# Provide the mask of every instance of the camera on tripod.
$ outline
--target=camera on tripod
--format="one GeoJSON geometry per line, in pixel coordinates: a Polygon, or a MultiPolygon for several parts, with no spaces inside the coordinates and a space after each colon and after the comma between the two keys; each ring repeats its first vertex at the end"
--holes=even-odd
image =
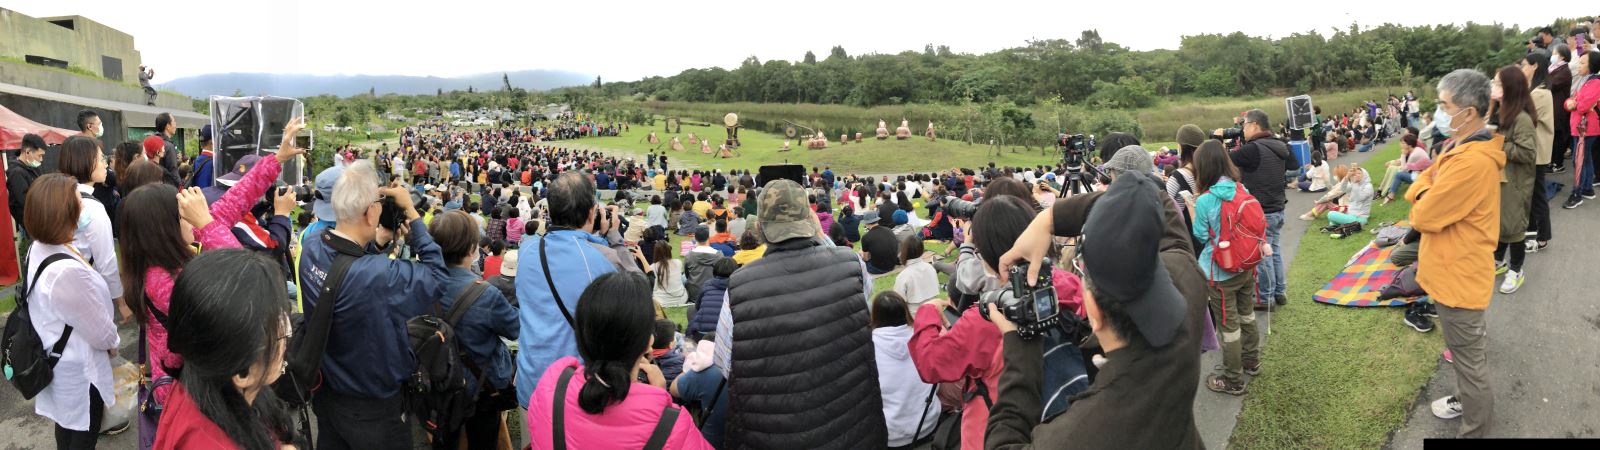
{"type": "Polygon", "coordinates": [[[1028,263],[1024,262],[1012,267],[1009,271],[1010,286],[982,293],[976,305],[983,319],[993,321],[989,316],[988,305],[994,304],[1002,315],[1017,326],[1017,334],[1024,339],[1034,339],[1047,333],[1053,329],[1062,331],[1065,342],[1081,346],[1093,332],[1085,321],[1072,314],[1061,314],[1049,267],[1053,262],[1048,258],[1044,258],[1039,274],[1031,287],[1027,282],[1028,263]]]}
{"type": "Polygon", "coordinates": [[[1075,171],[1081,169],[1083,162],[1083,156],[1091,149],[1096,148],[1096,141],[1094,135],[1074,134],[1058,133],[1057,143],[1060,151],[1062,152],[1064,165],[1069,169],[1075,171]]]}

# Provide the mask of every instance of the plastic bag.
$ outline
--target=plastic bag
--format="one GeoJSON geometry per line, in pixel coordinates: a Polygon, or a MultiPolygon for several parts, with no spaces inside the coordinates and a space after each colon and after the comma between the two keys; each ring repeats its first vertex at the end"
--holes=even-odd
{"type": "Polygon", "coordinates": [[[137,366],[131,362],[125,362],[113,368],[115,402],[106,406],[99,432],[104,433],[113,430],[125,430],[135,419],[138,389],[141,377],[137,366]]]}

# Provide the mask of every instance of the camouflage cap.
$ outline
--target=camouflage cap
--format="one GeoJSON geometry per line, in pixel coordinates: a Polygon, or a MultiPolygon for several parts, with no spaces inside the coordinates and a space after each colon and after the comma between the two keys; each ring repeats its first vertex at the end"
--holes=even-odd
{"type": "Polygon", "coordinates": [[[796,238],[807,238],[816,236],[818,231],[810,216],[809,202],[803,188],[792,180],[780,179],[767,183],[760,193],[758,199],[758,213],[759,227],[763,240],[768,243],[776,243],[796,238]]]}

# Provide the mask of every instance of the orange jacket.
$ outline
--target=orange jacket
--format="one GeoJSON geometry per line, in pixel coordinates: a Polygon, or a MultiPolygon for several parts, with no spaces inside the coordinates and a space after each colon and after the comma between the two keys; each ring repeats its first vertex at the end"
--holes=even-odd
{"type": "Polygon", "coordinates": [[[1486,310],[1494,291],[1494,264],[1492,254],[1497,244],[1500,222],[1499,178],[1506,161],[1502,136],[1481,131],[1446,151],[1427,169],[1419,174],[1405,197],[1414,203],[1410,213],[1411,226],[1422,234],[1417,263],[1417,281],[1435,301],[1454,308],[1486,310]]]}

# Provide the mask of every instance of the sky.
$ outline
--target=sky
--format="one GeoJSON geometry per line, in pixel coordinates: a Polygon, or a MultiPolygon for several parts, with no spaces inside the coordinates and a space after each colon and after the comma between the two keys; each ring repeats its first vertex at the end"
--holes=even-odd
{"type": "Polygon", "coordinates": [[[746,58],[800,60],[808,49],[822,58],[837,44],[852,55],[920,50],[927,44],[946,45],[956,52],[978,54],[1024,45],[1029,39],[1076,38],[1083,29],[1098,29],[1103,40],[1138,50],[1178,47],[1184,35],[1241,31],[1251,35],[1279,37],[1308,30],[1328,35],[1353,23],[1419,25],[1499,22],[1525,27],[1546,25],[1558,16],[1549,8],[1473,8],[1422,2],[1342,0],[1311,12],[1265,1],[1257,11],[1241,11],[1248,1],[952,1],[890,2],[851,0],[767,1],[738,0],[672,1],[610,0],[601,1],[367,0],[164,0],[157,2],[118,0],[6,0],[1,6],[31,16],[81,15],[131,34],[145,64],[157,70],[157,82],[201,74],[233,72],[450,76],[538,69],[561,70],[598,75],[611,82],[676,74],[688,68],[736,67],[746,58]]]}

